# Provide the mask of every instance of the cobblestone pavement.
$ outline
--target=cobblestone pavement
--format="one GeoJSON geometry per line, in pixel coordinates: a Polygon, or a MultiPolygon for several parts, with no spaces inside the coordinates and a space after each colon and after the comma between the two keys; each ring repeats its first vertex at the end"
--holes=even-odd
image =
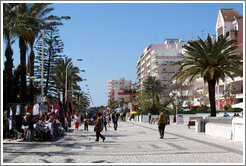
{"type": "Polygon", "coordinates": [[[108,131],[103,131],[102,133],[106,138],[105,142],[95,142],[95,134],[93,131],[93,126],[89,126],[89,131],[84,131],[82,125],[78,132],[73,131],[69,132],[64,136],[52,142],[24,142],[20,140],[8,141],[4,139],[3,146],[3,164],[8,163],[91,163],[160,163],[164,164],[171,163],[226,163],[244,163],[243,152],[243,143],[225,139],[208,136],[202,133],[196,133],[194,128],[188,129],[186,125],[179,125],[173,124],[166,126],[165,137],[164,139],[159,139],[159,135],[156,124],[151,124],[127,121],[129,122],[119,122],[119,126],[117,131],[114,131],[112,123],[108,131]]]}

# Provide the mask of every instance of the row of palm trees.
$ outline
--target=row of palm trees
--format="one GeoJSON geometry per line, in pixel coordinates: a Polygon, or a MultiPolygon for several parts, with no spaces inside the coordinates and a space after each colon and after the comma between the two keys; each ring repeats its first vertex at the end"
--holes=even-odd
{"type": "MultiPolygon", "coordinates": [[[[8,92],[7,96],[7,102],[11,102],[13,98],[12,86],[13,78],[12,70],[13,64],[13,51],[11,47],[17,37],[19,39],[20,59],[21,77],[21,81],[20,98],[22,103],[27,102],[27,96],[26,91],[27,93],[26,78],[26,56],[28,45],[30,50],[30,76],[34,76],[34,59],[35,57],[33,49],[34,43],[39,34],[42,29],[47,28],[52,28],[52,25],[45,23],[52,17],[51,15],[47,16],[54,8],[48,6],[51,4],[43,3],[4,3],[3,6],[3,26],[4,38],[7,46],[6,47],[5,55],[7,60],[6,61],[5,69],[6,73],[6,83],[8,92]]],[[[30,89],[33,93],[33,88],[32,83],[30,89]]],[[[55,24],[61,24],[60,22],[55,24]]]]}
{"type": "MultiPolygon", "coordinates": [[[[27,50],[30,50],[29,60],[30,77],[34,75],[34,60],[35,58],[34,47],[37,42],[41,37],[42,33],[42,30],[47,29],[51,30],[55,27],[62,24],[59,17],[51,15],[51,11],[55,9],[48,3],[3,3],[3,28],[4,40],[6,44],[5,55],[6,59],[5,66],[6,81],[5,82],[7,92],[5,98],[7,103],[12,103],[15,96],[13,96],[13,55],[12,44],[19,38],[20,60],[20,70],[21,75],[20,82],[20,103],[27,103],[27,67],[26,62],[27,50]]],[[[56,81],[56,87],[59,91],[62,89],[64,95],[65,93],[65,73],[66,65],[72,60],[69,58],[60,58],[57,62],[54,72],[58,76],[51,78],[56,81]]],[[[83,79],[78,76],[79,70],[76,66],[75,68],[70,62],[68,77],[68,87],[71,87],[71,83],[76,91],[81,88],[76,84],[83,79]]],[[[30,80],[29,89],[29,93],[31,96],[31,101],[34,101],[34,96],[35,88],[33,85],[32,80],[30,80]]]]}
{"type": "MultiPolygon", "coordinates": [[[[218,84],[221,79],[224,82],[227,76],[234,80],[233,74],[236,74],[242,77],[243,76],[242,63],[242,55],[238,55],[236,50],[238,47],[234,45],[235,40],[228,40],[226,36],[214,41],[213,42],[209,34],[206,40],[201,39],[193,41],[189,41],[184,47],[186,53],[182,60],[173,65],[180,65],[180,70],[171,78],[176,80],[179,82],[183,82],[188,79],[191,84],[198,76],[202,77],[205,83],[208,83],[208,88],[211,111],[210,116],[216,116],[216,112],[215,89],[216,83],[218,84]]],[[[161,93],[165,87],[163,88],[160,81],[154,77],[149,76],[144,83],[144,90],[138,94],[137,99],[140,104],[143,108],[148,109],[162,109],[155,106],[160,103],[158,101],[162,93],[161,93]],[[149,102],[149,104],[145,104],[149,102]]],[[[171,97],[167,104],[166,102],[163,107],[166,107],[168,103],[173,103],[173,99],[171,97]]]]}

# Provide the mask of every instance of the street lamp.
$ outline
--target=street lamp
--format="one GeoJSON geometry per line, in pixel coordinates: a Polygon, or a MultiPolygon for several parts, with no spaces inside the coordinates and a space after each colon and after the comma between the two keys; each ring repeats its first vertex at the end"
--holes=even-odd
{"type": "MultiPolygon", "coordinates": [[[[72,63],[73,59],[67,64],[66,69],[66,76],[65,89],[65,101],[67,101],[67,74],[68,66],[72,63]]],[[[82,61],[82,59],[75,59],[78,61],[82,61]]]]}
{"type": "MultiPolygon", "coordinates": [[[[42,58],[41,73],[41,105],[43,102],[43,78],[44,70],[43,72],[44,68],[43,70],[44,66],[43,68],[44,64],[44,41],[45,27],[42,32],[42,58]]],[[[62,17],[57,17],[55,18],[69,20],[72,18],[69,16],[60,16],[62,17]]],[[[55,19],[53,18],[54,19],[50,19],[47,24],[49,23],[53,20],[55,19]]]]}

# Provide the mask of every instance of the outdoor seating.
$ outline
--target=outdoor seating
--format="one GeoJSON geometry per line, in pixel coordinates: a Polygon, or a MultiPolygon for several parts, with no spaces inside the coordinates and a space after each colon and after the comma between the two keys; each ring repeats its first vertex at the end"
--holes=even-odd
{"type": "Polygon", "coordinates": [[[203,117],[190,117],[188,123],[188,125],[187,125],[190,130],[190,126],[195,126],[195,120],[198,119],[203,119],[203,117]]]}

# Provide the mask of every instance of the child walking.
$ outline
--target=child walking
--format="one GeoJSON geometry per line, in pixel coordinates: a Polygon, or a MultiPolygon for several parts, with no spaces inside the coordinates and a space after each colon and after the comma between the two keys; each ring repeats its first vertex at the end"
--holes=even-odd
{"type": "Polygon", "coordinates": [[[88,131],[88,124],[89,122],[87,118],[84,118],[84,130],[87,131],[88,131]]]}

